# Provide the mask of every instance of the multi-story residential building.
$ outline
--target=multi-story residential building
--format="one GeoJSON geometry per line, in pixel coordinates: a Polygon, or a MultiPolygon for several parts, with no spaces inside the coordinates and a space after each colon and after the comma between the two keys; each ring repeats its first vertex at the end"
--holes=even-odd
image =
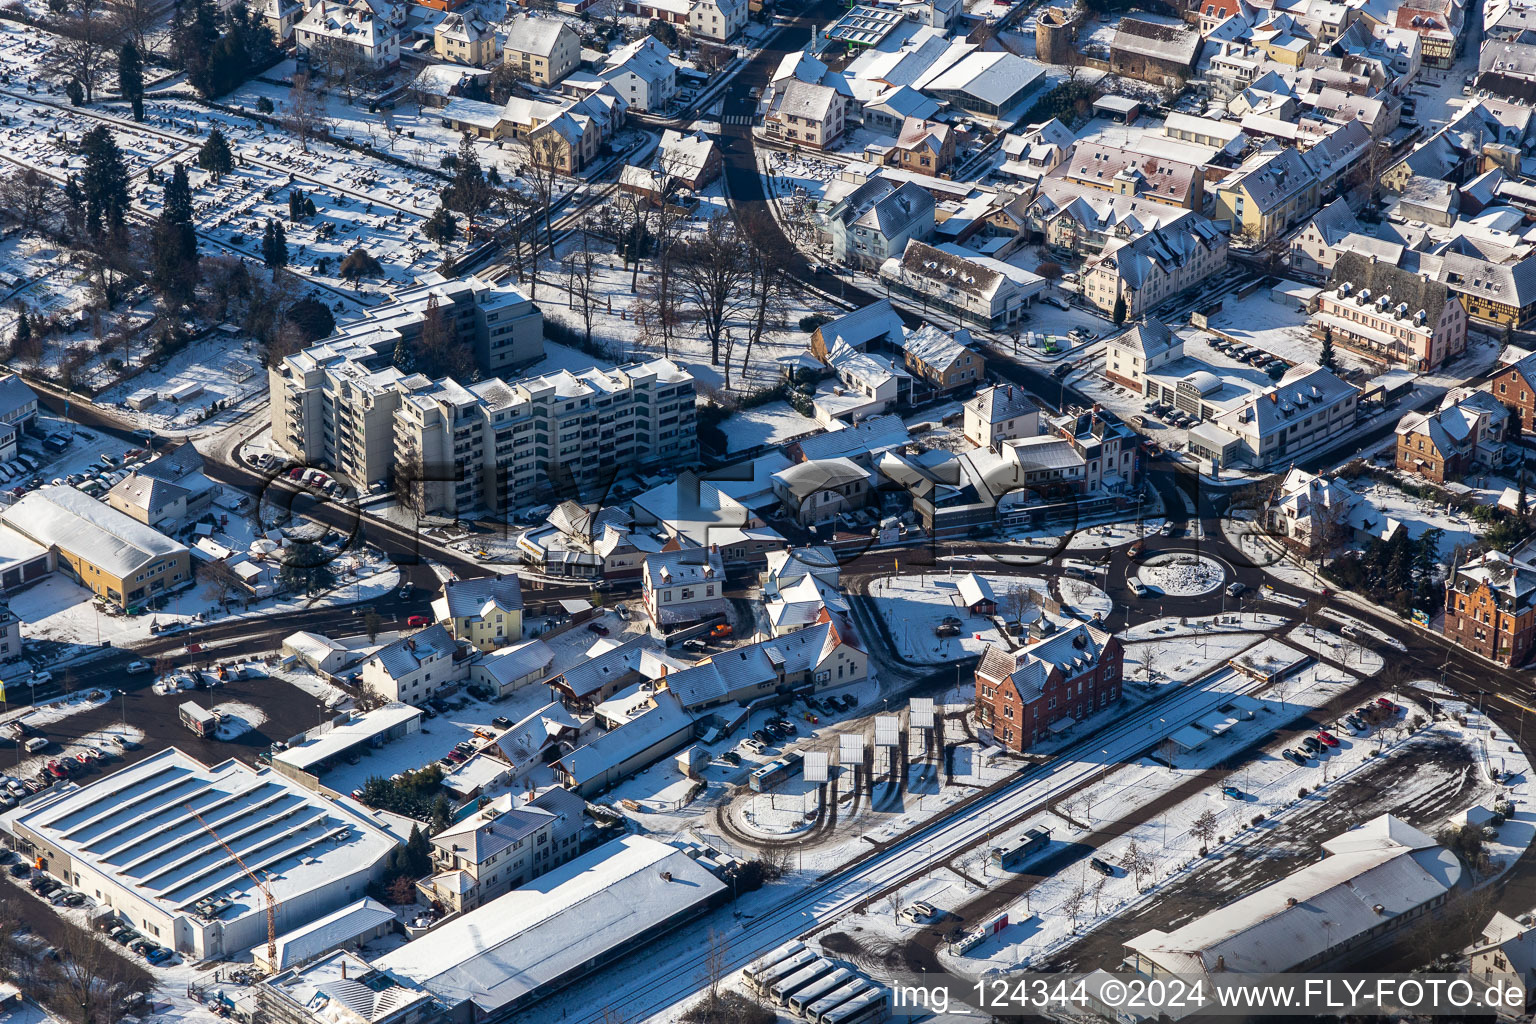
{"type": "MultiPolygon", "coordinates": [[[[350,2],[317,2],[293,27],[297,51],[323,63],[337,48],[348,48],[354,51],[359,62],[368,69],[376,71],[397,66],[400,61],[400,37],[403,20],[395,21],[390,14],[381,15],[365,0],[350,0],[350,2]]],[[[383,5],[388,13],[395,10],[392,5],[383,5]]]]}
{"type": "Polygon", "coordinates": [[[670,360],[660,359],[603,370],[594,368],[576,375],[566,370],[514,381],[482,381],[465,388],[448,378],[434,383],[418,376],[404,381],[393,423],[393,455],[398,465],[417,471],[415,504],[453,515],[482,505],[501,512],[528,500],[528,496],[554,491],[565,495],[604,491],[620,468],[687,463],[698,455],[693,377],[670,360]]]}
{"type": "Polygon", "coordinates": [[[1069,157],[1053,171],[1052,175],[1091,189],[1145,199],[1199,212],[1204,206],[1204,180],[1202,168],[1195,165],[1122,148],[1078,141],[1069,157]]]}
{"type": "Polygon", "coordinates": [[[692,0],[688,7],[687,24],[689,32],[695,37],[719,43],[729,43],[746,28],[749,14],[749,0],[692,0]]]}
{"type": "Polygon", "coordinates": [[[914,182],[899,183],[885,176],[875,176],[865,182],[832,207],[827,214],[827,223],[832,239],[834,256],[844,263],[867,268],[877,268],[890,256],[901,253],[911,239],[929,240],[933,235],[936,204],[931,193],[914,182]]]}
{"type": "Polygon", "coordinates": [[[931,324],[924,325],[905,334],[900,342],[906,368],[915,377],[925,381],[931,389],[942,392],[971,387],[982,381],[985,375],[985,359],[974,349],[972,336],[968,330],[947,331],[931,324]]]}
{"type": "Polygon", "coordinates": [[[646,558],[641,578],[644,607],[653,622],[664,629],[700,621],[723,610],[725,578],[722,558],[718,550],[710,548],[677,548],[650,554],[646,558]]]}
{"type": "Polygon", "coordinates": [[[1528,434],[1536,431],[1536,354],[1531,354],[1497,369],[1490,378],[1487,387],[1490,393],[1518,419],[1521,433],[1528,434]]]}
{"type": "Polygon", "coordinates": [[[769,109],[763,119],[764,129],[769,139],[789,145],[820,149],[832,148],[841,139],[845,129],[848,103],[842,92],[831,86],[794,79],[775,92],[769,109]]]}
{"type": "Polygon", "coordinates": [[[971,399],[964,404],[963,431],[965,437],[979,447],[996,447],[1006,440],[1037,436],[1040,432],[1041,408],[1023,388],[1012,384],[1005,384],[983,388],[971,399]]]}
{"type": "Polygon", "coordinates": [[[653,36],[645,35],[611,52],[597,76],[608,82],[633,110],[648,112],[663,112],[670,106],[676,93],[677,67],[672,63],[670,50],[653,36]]]}
{"type": "MultiPolygon", "coordinates": [[[[435,382],[419,374],[405,374],[389,363],[400,339],[420,330],[419,313],[397,308],[397,315],[375,325],[369,318],[345,326],[335,337],[287,358],[270,371],[274,442],[298,462],[330,467],[335,476],[361,491],[404,476],[414,504],[425,514],[467,512],[480,506],[500,511],[555,488],[605,487],[616,467],[688,462],[697,454],[693,377],[668,360],[507,381],[496,377],[464,387],[448,377],[435,382]]],[[[461,320],[470,336],[482,319],[491,333],[515,326],[509,345],[530,310],[537,333],[538,310],[519,296],[516,304],[465,307],[461,320]]]]}
{"type": "Polygon", "coordinates": [[[486,67],[496,63],[500,55],[497,32],[479,15],[454,12],[443,18],[433,30],[433,50],[436,55],[445,60],[477,67],[486,67]]]}
{"type": "Polygon", "coordinates": [[[1477,391],[1459,401],[1449,401],[1437,411],[1429,413],[1414,411],[1407,412],[1397,424],[1396,467],[1401,471],[1421,475],[1436,483],[1457,482],[1476,467],[1499,469],[1504,465],[1504,439],[1511,412],[1489,391],[1477,391]]]}
{"type": "Polygon", "coordinates": [[[985,330],[1004,331],[1020,323],[1025,310],[1049,283],[1035,274],[947,242],[936,246],[912,239],[900,256],[892,256],[881,265],[880,276],[892,292],[926,308],[932,307],[985,330]]]}
{"type": "Polygon", "coordinates": [[[1111,194],[1058,178],[1043,178],[1029,203],[1025,217],[1027,230],[1042,232],[1048,244],[1079,255],[1099,252],[1116,240],[1130,240],[1152,231],[1191,231],[1202,235],[1215,227],[1200,215],[1186,209],[1137,197],[1111,194]]]}
{"type": "Polygon", "coordinates": [[[904,121],[891,154],[892,161],[902,169],[925,175],[936,176],[947,170],[954,159],[954,133],[946,122],[910,117],[904,121]]]}
{"type": "MultiPolygon", "coordinates": [[[[1356,423],[1359,389],[1316,364],[1297,364],[1277,384],[1251,394],[1235,406],[1217,413],[1213,422],[1199,424],[1189,432],[1189,451],[1199,457],[1212,460],[1218,467],[1244,463],[1259,468],[1283,463],[1326,439],[1336,439],[1356,423]]],[[[1161,401],[1174,397],[1162,394],[1161,401]]]]}
{"type": "Polygon", "coordinates": [[[1319,296],[1320,308],[1313,318],[1314,333],[1381,362],[1428,371],[1461,354],[1466,348],[1467,315],[1460,299],[1443,284],[1409,272],[1372,255],[1352,251],[1341,254],[1336,261],[1328,288],[1319,296]]]}
{"type": "Polygon", "coordinates": [[[442,624],[430,626],[394,641],[382,648],[364,662],[360,671],[363,685],[376,692],[386,700],[419,705],[433,697],[439,690],[456,685],[467,674],[468,660],[460,658],[458,643],[442,624]]]}
{"type": "Polygon", "coordinates": [[[1361,231],[1359,223],[1343,198],[1339,198],[1319,210],[1292,239],[1290,245],[1290,267],[1293,272],[1315,279],[1326,278],[1331,272],[1338,255],[1340,243],[1351,234],[1361,231]]]}
{"type": "Polygon", "coordinates": [[[1144,315],[1140,321],[1128,330],[1108,340],[1105,353],[1105,375],[1113,381],[1131,388],[1139,394],[1145,392],[1146,374],[1183,357],[1183,339],[1154,316],[1144,315]]]}
{"type": "Polygon", "coordinates": [[[1285,543],[1308,557],[1322,557],[1341,549],[1362,545],[1373,539],[1388,540],[1402,528],[1401,522],[1383,513],[1339,480],[1292,467],[1264,508],[1264,522],[1271,535],[1283,538],[1285,543]]]}
{"type": "Polygon", "coordinates": [[[1087,623],[1079,623],[1030,647],[1011,652],[995,645],[986,648],[975,671],[976,703],[980,725],[991,730],[996,741],[1011,750],[1024,753],[1067,719],[1081,721],[1121,700],[1123,651],[1120,641],[1107,632],[1087,623]]]}
{"type": "Polygon", "coordinates": [[[1103,490],[1113,494],[1122,494],[1135,490],[1139,479],[1138,448],[1141,438],[1114,413],[1096,406],[1088,411],[1067,413],[1048,419],[1048,431],[1068,441],[1082,460],[1081,489],[1085,491],[1103,490]]]}
{"type": "Polygon", "coordinates": [[[580,65],[580,36],[560,18],[523,15],[513,19],[507,27],[504,48],[504,63],[534,84],[551,85],[561,81],[580,65]]]}
{"type": "Polygon", "coordinates": [[[1288,231],[1316,209],[1318,194],[1317,176],[1297,149],[1269,147],[1256,153],[1215,186],[1215,218],[1231,220],[1233,235],[1252,247],[1263,246],[1288,231]]]}
{"type": "Polygon", "coordinates": [[[580,835],[586,802],[568,790],[553,788],[523,803],[512,793],[493,798],[473,814],[432,836],[432,874],[418,881],[418,888],[426,899],[441,904],[447,913],[460,913],[485,905],[505,893],[575,857],[580,851],[580,835]]]}
{"type": "Polygon", "coordinates": [[[1228,236],[1202,217],[1196,217],[1172,231],[1157,229],[1130,239],[1115,239],[1084,264],[1081,276],[1083,298],[1106,313],[1113,313],[1123,301],[1125,316],[1140,316],[1179,293],[1195,287],[1213,275],[1223,273],[1227,267],[1228,236]]]}
{"type": "Polygon", "coordinates": [[[873,474],[850,457],[802,461],[774,474],[772,488],[787,513],[803,526],[810,527],[866,505],[874,494],[873,474]]]}
{"type": "Polygon", "coordinates": [[[523,635],[523,602],[519,577],[515,572],[500,575],[467,579],[450,578],[444,582],[442,594],[431,603],[436,620],[447,627],[453,637],[486,652],[520,641],[523,635]]]}
{"type": "Polygon", "coordinates": [[[1536,633],[1536,568],[1501,551],[1489,551],[1454,568],[1446,583],[1443,634],[1464,648],[1482,657],[1508,667],[1520,667],[1529,658],[1536,633]]]}
{"type": "Polygon", "coordinates": [[[261,16],[280,45],[286,44],[292,36],[295,27],[306,13],[305,7],[297,0],[264,0],[259,9],[261,16]]]}

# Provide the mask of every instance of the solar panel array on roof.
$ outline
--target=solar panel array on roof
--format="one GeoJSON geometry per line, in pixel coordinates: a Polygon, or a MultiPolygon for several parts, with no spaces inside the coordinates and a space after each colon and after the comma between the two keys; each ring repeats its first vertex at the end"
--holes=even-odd
{"type": "Polygon", "coordinates": [[[864,737],[860,735],[852,735],[844,734],[839,737],[839,763],[843,765],[854,765],[862,763],[864,751],[864,737]]]}
{"type": "Polygon", "coordinates": [[[893,747],[898,744],[899,728],[899,717],[892,715],[883,715],[875,717],[875,746],[880,747],[893,747]]]}
{"type": "Polygon", "coordinates": [[[807,782],[823,783],[829,780],[829,753],[822,751],[811,751],[806,753],[803,765],[804,775],[807,782]]]}

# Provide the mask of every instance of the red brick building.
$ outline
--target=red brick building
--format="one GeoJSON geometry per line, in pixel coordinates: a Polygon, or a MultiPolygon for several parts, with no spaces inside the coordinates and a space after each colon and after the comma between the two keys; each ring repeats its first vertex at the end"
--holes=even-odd
{"type": "Polygon", "coordinates": [[[1536,567],[1514,560],[1504,552],[1490,551],[1475,560],[1458,566],[1447,582],[1443,634],[1468,651],[1508,667],[1522,666],[1530,656],[1536,635],[1536,567]]]}
{"type": "Polygon", "coordinates": [[[1051,727],[1065,719],[1082,720],[1120,700],[1124,648],[1110,633],[1081,622],[1048,639],[1015,652],[989,646],[980,659],[975,675],[977,707],[981,726],[991,728],[997,741],[1012,751],[1024,752],[1049,735],[1051,727]]]}
{"type": "Polygon", "coordinates": [[[1499,401],[1518,417],[1522,431],[1527,433],[1536,431],[1536,356],[1526,356],[1518,361],[1505,366],[1496,372],[1489,380],[1488,389],[1499,401]]]}

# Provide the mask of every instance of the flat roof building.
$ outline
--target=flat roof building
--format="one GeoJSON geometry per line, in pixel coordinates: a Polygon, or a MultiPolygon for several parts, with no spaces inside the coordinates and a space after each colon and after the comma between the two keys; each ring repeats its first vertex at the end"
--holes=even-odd
{"type": "Polygon", "coordinates": [[[626,836],[606,844],[540,877],[536,885],[516,889],[379,958],[373,966],[389,975],[418,985],[449,1006],[453,1019],[493,1024],[507,1019],[557,989],[670,930],[726,896],[727,885],[681,849],[643,836],[626,836]]]}
{"type": "Polygon", "coordinates": [[[173,746],[127,768],[83,785],[60,784],[5,816],[7,826],[29,858],[42,869],[65,880],[153,940],[195,960],[228,956],[267,939],[266,902],[245,873],[247,867],[265,878],[275,901],[278,931],[294,930],[362,897],[397,841],[369,822],[270,769],[254,770],[234,759],[210,768],[173,746]]]}

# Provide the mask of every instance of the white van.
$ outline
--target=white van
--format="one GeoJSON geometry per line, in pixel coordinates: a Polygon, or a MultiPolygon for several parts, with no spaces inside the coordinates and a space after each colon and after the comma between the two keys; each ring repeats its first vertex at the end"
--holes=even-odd
{"type": "Polygon", "coordinates": [[[133,675],[140,674],[150,671],[151,667],[148,661],[141,660],[136,660],[128,663],[125,670],[127,674],[133,675]]]}
{"type": "Polygon", "coordinates": [[[30,754],[35,754],[44,750],[50,745],[50,741],[45,737],[38,736],[32,737],[25,741],[24,746],[25,751],[30,754]]]}

